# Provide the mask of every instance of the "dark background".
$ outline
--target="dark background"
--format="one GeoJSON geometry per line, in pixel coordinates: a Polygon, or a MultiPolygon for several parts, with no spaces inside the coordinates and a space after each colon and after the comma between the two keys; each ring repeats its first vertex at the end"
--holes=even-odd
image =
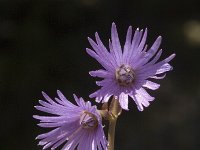
{"type": "Polygon", "coordinates": [[[88,76],[88,71],[100,68],[100,65],[85,52],[85,48],[90,46],[87,40],[88,35],[93,38],[96,31],[98,31],[103,42],[108,46],[108,38],[110,38],[110,29],[113,21],[117,24],[119,34],[122,43],[124,43],[126,31],[129,25],[142,28],[148,27],[149,33],[147,42],[150,46],[157,36],[162,35],[163,39],[161,46],[164,50],[163,58],[173,53],[177,54],[175,59],[170,63],[175,67],[173,71],[167,74],[167,76],[164,80],[158,81],[161,85],[160,89],[149,93],[157,98],[151,105],[142,112],[138,111],[134,103],[130,99],[129,104],[130,111],[124,111],[120,117],[117,125],[116,140],[116,150],[195,150],[199,149],[200,129],[199,111],[200,99],[200,69],[199,65],[200,53],[200,8],[197,0],[140,0],[72,0],[0,0],[0,116],[0,150],[38,150],[43,148],[37,146],[36,136],[45,131],[36,126],[37,121],[32,118],[32,114],[40,114],[33,107],[38,104],[38,99],[42,99],[41,91],[45,91],[52,97],[56,97],[56,90],[59,89],[65,94],[67,98],[73,101],[72,94],[75,93],[89,101],[88,95],[99,88],[95,85],[95,79],[88,76]]]}

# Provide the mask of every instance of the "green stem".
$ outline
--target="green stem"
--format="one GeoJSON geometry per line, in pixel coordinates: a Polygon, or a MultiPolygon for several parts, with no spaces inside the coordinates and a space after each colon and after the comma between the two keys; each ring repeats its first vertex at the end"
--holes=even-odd
{"type": "Polygon", "coordinates": [[[117,119],[117,117],[113,117],[113,119],[109,121],[109,125],[108,136],[108,150],[114,150],[114,146],[115,134],[115,130],[117,119]]]}

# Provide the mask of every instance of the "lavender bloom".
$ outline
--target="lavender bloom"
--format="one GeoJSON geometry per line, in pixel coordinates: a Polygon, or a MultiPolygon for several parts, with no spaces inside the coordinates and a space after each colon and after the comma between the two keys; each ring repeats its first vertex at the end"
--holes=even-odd
{"type": "Polygon", "coordinates": [[[125,44],[123,50],[122,50],[118,36],[116,26],[113,22],[111,32],[111,40],[109,40],[109,52],[106,48],[101,41],[97,32],[95,33],[96,43],[90,38],[88,38],[89,42],[94,50],[88,48],[86,49],[87,53],[98,61],[102,65],[104,69],[94,71],[90,71],[89,74],[94,77],[99,77],[104,79],[101,81],[97,81],[96,84],[102,88],[100,89],[90,95],[91,99],[95,97],[97,102],[107,102],[111,96],[115,96],[119,101],[120,104],[123,109],[128,110],[128,96],[130,96],[135,102],[139,110],[143,111],[143,106],[148,107],[150,103],[149,102],[155,99],[147,93],[146,88],[154,90],[158,89],[160,85],[154,82],[150,81],[150,79],[163,79],[165,76],[165,72],[172,70],[172,66],[168,62],[172,60],[176,56],[173,54],[161,61],[158,61],[162,53],[162,50],[158,50],[161,43],[161,36],[158,37],[152,46],[148,49],[146,44],[145,44],[147,36],[147,28],[145,31],[137,29],[133,35],[132,27],[130,26],[127,32],[125,44]]]}
{"type": "Polygon", "coordinates": [[[91,106],[90,101],[86,102],[81,98],[77,98],[74,94],[74,98],[78,106],[75,105],[68,101],[63,94],[59,91],[57,91],[59,98],[55,98],[55,101],[53,100],[46,94],[43,92],[42,94],[47,101],[39,100],[40,106],[35,106],[36,109],[48,113],[53,115],[51,116],[42,116],[34,115],[33,118],[40,120],[39,126],[45,128],[54,128],[54,129],[46,133],[40,135],[35,138],[40,140],[39,145],[43,145],[43,149],[51,148],[53,150],[62,144],[66,143],[62,149],[63,150],[74,150],[77,146],[77,150],[98,150],[107,149],[107,141],[106,141],[102,125],[101,117],[97,111],[96,106],[91,106]]]}

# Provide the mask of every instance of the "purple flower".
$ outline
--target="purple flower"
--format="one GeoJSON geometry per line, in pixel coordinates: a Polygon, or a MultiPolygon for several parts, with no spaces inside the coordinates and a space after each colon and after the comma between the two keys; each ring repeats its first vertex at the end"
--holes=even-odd
{"type": "Polygon", "coordinates": [[[106,141],[102,125],[101,117],[98,112],[96,106],[91,106],[91,102],[85,102],[82,98],[78,99],[74,94],[74,98],[78,106],[75,105],[68,101],[63,94],[59,91],[57,91],[59,98],[55,98],[53,101],[48,95],[43,92],[42,94],[47,101],[39,100],[40,106],[34,106],[38,110],[51,114],[51,116],[42,116],[34,115],[33,118],[40,120],[39,126],[45,128],[55,128],[50,131],[46,133],[40,135],[35,138],[40,140],[39,145],[43,145],[43,149],[51,148],[53,150],[65,142],[65,144],[61,150],[74,150],[77,146],[77,150],[95,150],[98,148],[99,150],[103,149],[107,149],[107,141],[106,141]]]}
{"type": "Polygon", "coordinates": [[[146,42],[147,34],[147,28],[145,31],[136,29],[133,36],[132,27],[130,26],[127,32],[125,44],[123,50],[122,50],[118,36],[116,26],[113,22],[111,32],[111,42],[109,39],[109,52],[103,44],[99,37],[98,33],[95,33],[96,43],[90,38],[88,38],[89,42],[94,50],[88,48],[86,49],[87,53],[98,61],[102,65],[104,69],[94,71],[90,71],[89,74],[94,77],[99,77],[104,79],[101,81],[97,81],[96,84],[102,88],[100,89],[90,95],[91,99],[95,97],[97,102],[107,102],[111,96],[115,96],[119,101],[122,108],[128,110],[128,96],[130,96],[135,102],[139,110],[143,111],[143,106],[148,107],[150,103],[149,102],[155,99],[147,93],[146,88],[149,89],[154,90],[158,89],[160,85],[154,82],[150,81],[150,79],[163,79],[165,76],[165,72],[172,70],[172,66],[168,62],[172,60],[176,56],[173,54],[161,61],[157,61],[161,57],[162,50],[158,50],[161,43],[161,36],[159,36],[151,47],[147,48],[146,42]]]}

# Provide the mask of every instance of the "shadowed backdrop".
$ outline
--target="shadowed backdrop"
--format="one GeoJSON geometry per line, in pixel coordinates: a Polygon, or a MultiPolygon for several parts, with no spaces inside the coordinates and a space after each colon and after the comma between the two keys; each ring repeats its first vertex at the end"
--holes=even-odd
{"type": "Polygon", "coordinates": [[[55,97],[57,89],[61,90],[68,99],[73,102],[72,94],[75,93],[87,100],[91,100],[93,104],[96,104],[94,100],[87,97],[98,88],[95,84],[95,79],[89,76],[88,71],[100,68],[99,64],[85,52],[85,48],[90,46],[87,40],[88,36],[94,39],[94,34],[97,30],[103,42],[108,48],[108,40],[110,37],[110,30],[112,22],[116,23],[118,30],[121,43],[124,44],[126,32],[129,25],[132,25],[134,29],[138,28],[148,28],[148,34],[147,43],[149,47],[160,34],[163,38],[161,48],[164,50],[162,58],[176,52],[176,58],[170,63],[174,68],[173,72],[169,72],[164,80],[158,81],[161,85],[160,89],[149,93],[157,98],[142,112],[138,111],[133,101],[129,101],[129,111],[124,111],[118,120],[116,132],[116,150],[180,150],[197,150],[199,146],[200,130],[199,110],[200,100],[200,69],[199,65],[200,51],[200,12],[198,0],[175,0],[171,1],[165,0],[138,1],[122,0],[26,0],[0,0],[0,112],[1,116],[0,123],[0,150],[7,150],[17,149],[22,150],[40,150],[42,147],[37,146],[36,136],[45,131],[37,126],[38,121],[33,119],[31,115],[41,113],[34,109],[34,105],[37,105],[39,99],[43,99],[41,91],[44,91],[52,97],[55,97]]]}

